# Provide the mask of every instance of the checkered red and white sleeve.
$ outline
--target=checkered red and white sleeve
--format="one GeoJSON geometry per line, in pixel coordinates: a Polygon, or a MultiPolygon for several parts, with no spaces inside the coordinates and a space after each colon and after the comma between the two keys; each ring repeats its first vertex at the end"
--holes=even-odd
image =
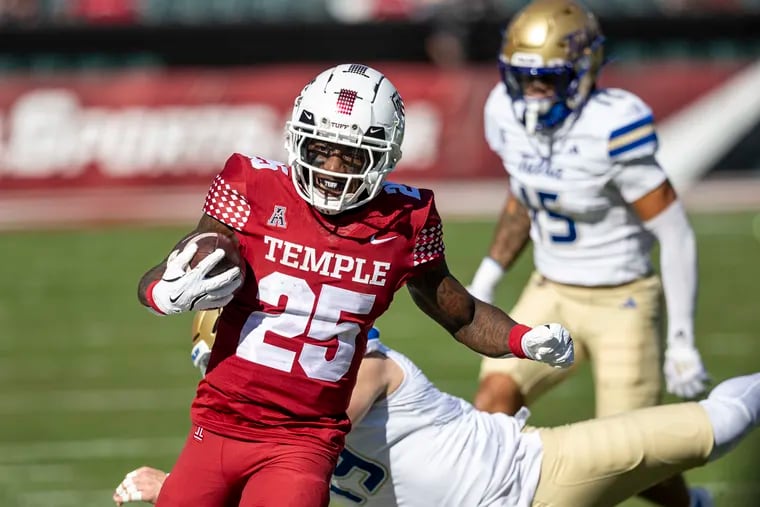
{"type": "Polygon", "coordinates": [[[241,177],[241,173],[245,168],[240,167],[240,161],[233,156],[228,161],[223,171],[213,180],[206,197],[203,208],[204,213],[241,232],[247,223],[251,213],[251,206],[245,193],[245,178],[241,177]]]}
{"type": "Polygon", "coordinates": [[[438,260],[443,258],[445,248],[443,240],[443,234],[442,225],[439,217],[436,213],[431,215],[425,225],[419,232],[416,239],[414,250],[414,266],[416,266],[438,260]]]}

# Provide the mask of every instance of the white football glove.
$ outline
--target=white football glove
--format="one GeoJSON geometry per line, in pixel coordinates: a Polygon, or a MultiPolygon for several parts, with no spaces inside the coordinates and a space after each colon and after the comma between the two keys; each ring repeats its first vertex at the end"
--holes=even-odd
{"type": "Polygon", "coordinates": [[[670,342],[665,350],[664,373],[666,381],[666,388],[668,392],[684,399],[694,399],[705,392],[710,381],[709,376],[704,366],[698,350],[691,343],[677,342],[670,342]]]}
{"type": "Polygon", "coordinates": [[[553,323],[534,327],[522,336],[521,343],[522,349],[526,357],[541,362],[545,363],[557,368],[565,368],[571,366],[574,361],[574,347],[572,339],[568,330],[558,323],[553,323]]]}
{"type": "Polygon", "coordinates": [[[198,247],[196,243],[190,242],[180,251],[175,249],[168,257],[166,267],[161,279],[152,289],[152,299],[157,308],[164,314],[174,314],[191,310],[204,310],[222,307],[231,301],[235,292],[240,286],[243,280],[241,270],[237,267],[231,268],[215,276],[209,278],[205,277],[212,268],[225,257],[224,249],[218,249],[200,261],[195,268],[189,268],[189,263],[196,252],[198,247]]]}
{"type": "Polygon", "coordinates": [[[155,504],[163,484],[168,474],[160,470],[148,467],[140,467],[140,468],[128,473],[114,492],[113,497],[114,502],[119,506],[125,503],[134,502],[146,502],[155,504]]]}
{"type": "Polygon", "coordinates": [[[208,345],[205,340],[199,340],[193,347],[191,351],[191,359],[194,366],[200,370],[203,376],[205,376],[211,354],[211,349],[208,345]]]}

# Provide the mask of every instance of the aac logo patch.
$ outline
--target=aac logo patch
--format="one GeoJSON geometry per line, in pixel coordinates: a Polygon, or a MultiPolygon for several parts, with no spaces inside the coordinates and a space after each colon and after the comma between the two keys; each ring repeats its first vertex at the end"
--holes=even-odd
{"type": "Polygon", "coordinates": [[[286,207],[279,205],[275,205],[272,214],[268,220],[267,223],[269,226],[283,228],[287,228],[287,223],[285,215],[286,211],[286,207]]]}

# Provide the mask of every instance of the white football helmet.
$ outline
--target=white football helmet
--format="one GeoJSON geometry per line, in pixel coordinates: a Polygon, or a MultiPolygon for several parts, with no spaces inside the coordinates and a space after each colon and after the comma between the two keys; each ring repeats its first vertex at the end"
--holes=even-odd
{"type": "Polygon", "coordinates": [[[295,101],[291,120],[286,124],[287,132],[286,146],[294,185],[299,195],[323,214],[335,214],[366,204],[378,194],[387,175],[393,170],[400,159],[405,123],[404,104],[396,88],[383,74],[367,66],[358,64],[342,64],[324,71],[304,87],[295,101]],[[314,159],[323,159],[336,148],[354,172],[344,173],[319,167],[314,159]]]}

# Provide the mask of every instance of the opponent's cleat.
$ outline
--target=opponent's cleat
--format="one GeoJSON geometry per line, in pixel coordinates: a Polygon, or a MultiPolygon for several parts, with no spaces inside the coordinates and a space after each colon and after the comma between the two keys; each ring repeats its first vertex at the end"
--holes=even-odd
{"type": "Polygon", "coordinates": [[[714,507],[714,502],[712,496],[708,490],[704,488],[700,487],[689,487],[690,507],[714,507]]]}

